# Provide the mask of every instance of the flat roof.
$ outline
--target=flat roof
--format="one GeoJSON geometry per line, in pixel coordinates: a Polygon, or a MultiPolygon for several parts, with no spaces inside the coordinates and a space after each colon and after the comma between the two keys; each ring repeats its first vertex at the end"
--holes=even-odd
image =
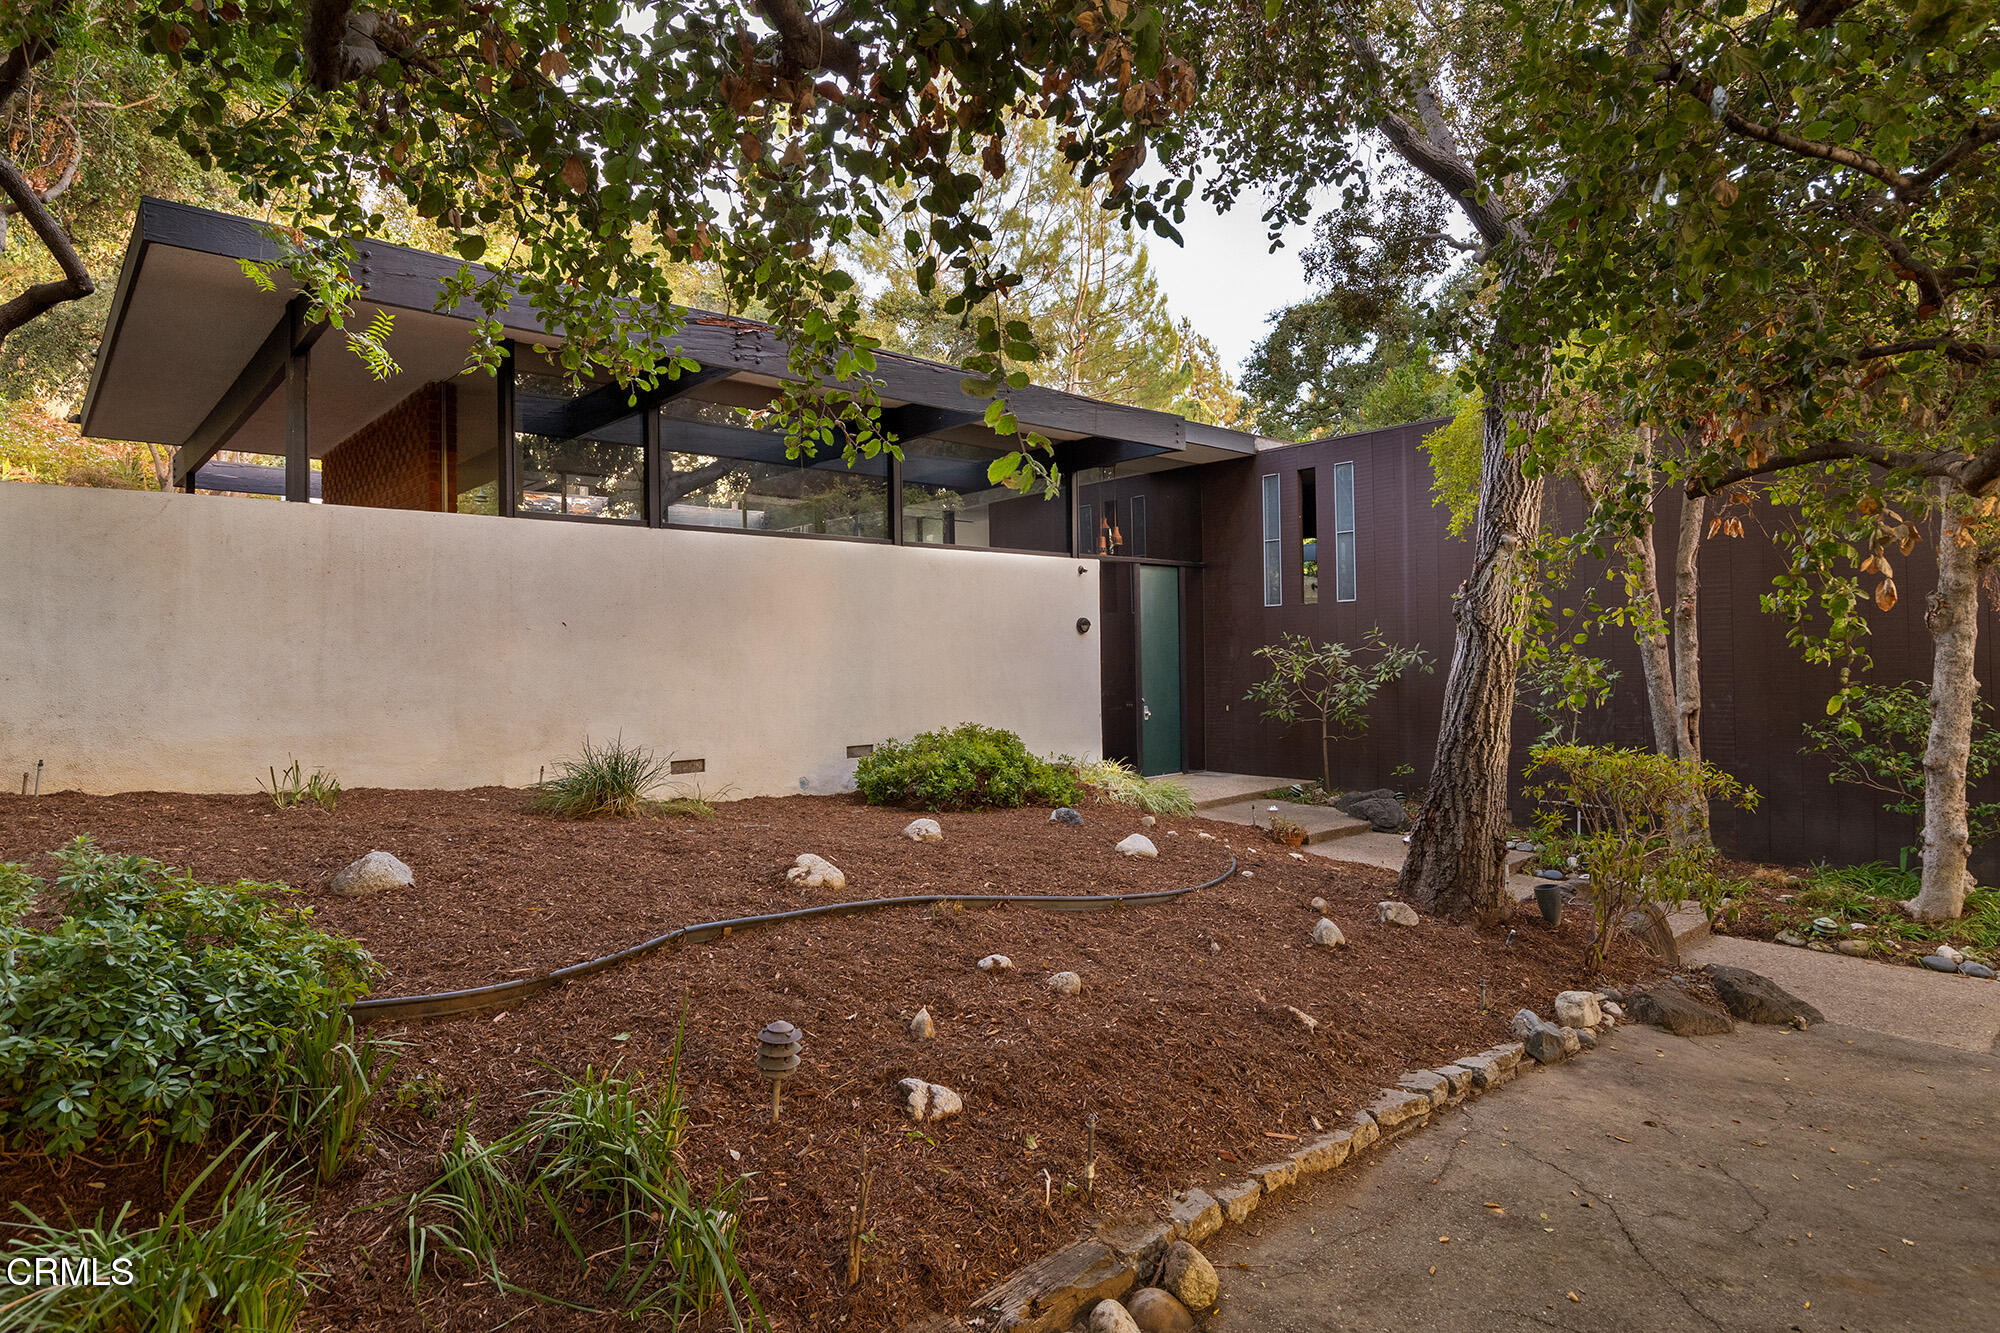
{"type": "MultiPolygon", "coordinates": [[[[296,287],[281,276],[274,291],[263,291],[243,270],[243,261],[270,261],[279,254],[266,225],[249,218],[149,197],[141,199],[81,414],[84,435],[182,447],[229,393],[281,321],[296,287]]],[[[435,309],[441,282],[460,271],[458,259],[368,239],[357,246],[361,301],[354,317],[359,325],[379,309],[396,313],[390,347],[402,373],[377,382],[339,336],[324,337],[312,352],[308,431],[316,457],[425,384],[461,373],[478,309],[467,301],[442,313],[435,309]]],[[[1187,421],[1176,414],[1106,402],[1032,385],[1009,394],[1009,404],[1022,424],[1058,441],[1089,441],[1091,456],[1106,463],[1144,457],[1191,463],[1248,455],[1258,444],[1254,435],[1187,421]]],[[[721,369],[731,381],[772,386],[788,378],[787,347],[768,324],[690,308],[678,334],[679,349],[706,369],[721,369]]],[[[964,393],[962,369],[914,357],[878,352],[876,378],[884,405],[939,408],[944,427],[921,434],[976,434],[1003,448],[1008,444],[977,423],[988,400],[964,393]]],[[[227,449],[277,453],[283,436],[283,395],[271,395],[245,421],[227,449]]],[[[530,303],[516,293],[500,317],[507,334],[522,342],[559,345],[530,303]]]]}

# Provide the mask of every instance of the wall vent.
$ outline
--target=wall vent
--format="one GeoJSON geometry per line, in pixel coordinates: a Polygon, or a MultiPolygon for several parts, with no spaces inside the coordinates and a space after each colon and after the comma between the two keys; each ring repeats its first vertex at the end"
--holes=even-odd
{"type": "Polygon", "coordinates": [[[699,773],[705,772],[705,759],[675,759],[670,762],[670,774],[677,775],[699,773]]]}
{"type": "Polygon", "coordinates": [[[846,746],[846,756],[851,759],[856,759],[870,755],[875,748],[873,744],[859,744],[846,746]]]}

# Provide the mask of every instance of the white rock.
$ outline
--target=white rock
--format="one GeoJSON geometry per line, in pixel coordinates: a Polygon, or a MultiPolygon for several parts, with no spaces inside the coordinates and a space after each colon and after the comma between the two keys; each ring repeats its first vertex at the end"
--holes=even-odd
{"type": "Polygon", "coordinates": [[[1046,980],[1046,985],[1051,989],[1065,995],[1074,995],[1080,992],[1083,987],[1082,979],[1073,971],[1063,971],[1050,975],[1046,980]]]}
{"type": "Polygon", "coordinates": [[[1582,1040],[1576,1028],[1568,1026],[1563,1026],[1559,1029],[1565,1053],[1572,1056],[1578,1054],[1582,1047],[1582,1040]]]}
{"type": "Polygon", "coordinates": [[[1413,927],[1419,924],[1418,914],[1407,904],[1400,901],[1390,900],[1378,903],[1378,922],[1413,927]]]}
{"type": "Polygon", "coordinates": [[[1312,1016],[1295,1007],[1287,1006],[1288,1012],[1293,1016],[1310,1031],[1315,1030],[1318,1024],[1318,1020],[1312,1016]]]}
{"type": "Polygon", "coordinates": [[[1244,879],[1254,878],[1254,872],[1246,870],[1240,872],[1240,877],[1244,879]]]}
{"type": "Polygon", "coordinates": [[[846,888],[845,874],[830,862],[814,854],[805,853],[798,856],[793,865],[786,873],[787,883],[796,888],[838,890],[846,888]]]}
{"type": "Polygon", "coordinates": [[[993,954],[980,959],[977,965],[981,970],[992,972],[1011,970],[1014,965],[1012,959],[1002,954],[993,954]]]}
{"type": "Polygon", "coordinates": [[[1091,1313],[1088,1325],[1088,1333],[1140,1333],[1139,1327],[1124,1306],[1116,1299],[1106,1299],[1098,1303],[1091,1313]]]}
{"type": "Polygon", "coordinates": [[[1150,839],[1141,834],[1134,833],[1115,845],[1119,853],[1129,857],[1157,857],[1157,847],[1150,839]]]}
{"type": "Polygon", "coordinates": [[[1215,835],[1204,831],[1197,831],[1197,837],[1204,840],[1215,840],[1215,835]]]}
{"type": "Polygon", "coordinates": [[[911,1118],[920,1121],[936,1122],[956,1114],[962,1110],[963,1103],[959,1094],[944,1086],[913,1078],[905,1078],[898,1083],[906,1096],[906,1108],[911,1118]]]}
{"type": "Polygon", "coordinates": [[[1305,854],[1293,851],[1287,854],[1294,860],[1303,861],[1306,859],[1305,854]]]}
{"type": "Polygon", "coordinates": [[[918,818],[906,826],[902,831],[903,836],[913,841],[928,842],[942,841],[944,836],[940,825],[936,820],[929,818],[918,818]]]}
{"type": "Polygon", "coordinates": [[[1314,944],[1331,948],[1341,946],[1346,943],[1344,936],[1337,925],[1329,918],[1322,917],[1313,928],[1312,939],[1314,944]]]}
{"type": "Polygon", "coordinates": [[[1934,950],[1935,954],[1955,963],[1963,961],[1964,957],[1962,952],[1947,944],[1940,944],[1934,950]]]}
{"type": "Polygon", "coordinates": [[[1141,816],[1140,823],[1143,828],[1151,828],[1156,826],[1157,822],[1156,817],[1150,814],[1141,816]]]}
{"type": "Polygon", "coordinates": [[[927,1008],[920,1008],[910,1022],[910,1033],[915,1039],[924,1040],[932,1038],[935,1033],[935,1024],[927,1008]]]}
{"type": "Polygon", "coordinates": [[[393,889],[413,887],[414,877],[411,868],[392,854],[378,850],[369,852],[337,873],[332,884],[333,893],[343,896],[364,896],[393,889]]]}
{"type": "Polygon", "coordinates": [[[1565,991],[1555,996],[1554,1007],[1556,1022],[1561,1025],[1573,1028],[1596,1028],[1601,1022],[1603,1017],[1599,1001],[1594,993],[1585,991],[1565,991]]]}
{"type": "Polygon", "coordinates": [[[1316,911],[1325,912],[1328,905],[1326,900],[1322,897],[1315,897],[1309,901],[1309,907],[1316,911]]]}
{"type": "Polygon", "coordinates": [[[1222,948],[1218,942],[1211,940],[1209,946],[1211,953],[1220,953],[1222,948]]]}
{"type": "Polygon", "coordinates": [[[1600,1012],[1611,1019],[1621,1019],[1625,1017],[1624,1010],[1617,1002],[1604,999],[1600,999],[1599,1004],[1600,1012]]]}

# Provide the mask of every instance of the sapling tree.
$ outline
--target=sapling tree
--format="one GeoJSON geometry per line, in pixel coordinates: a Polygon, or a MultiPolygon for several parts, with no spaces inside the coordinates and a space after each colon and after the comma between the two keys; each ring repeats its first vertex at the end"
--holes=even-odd
{"type": "MultiPolygon", "coordinates": [[[[1927,776],[1924,762],[1932,710],[1928,687],[1918,681],[1891,685],[1868,684],[1850,690],[1842,708],[1824,720],[1806,725],[1807,751],[1823,755],[1833,767],[1828,780],[1866,787],[1886,795],[1884,809],[1919,820],[1924,813],[1927,776]]],[[[2000,770],[2000,732],[1990,723],[1991,704],[1981,699],[1976,704],[1965,771],[1968,783],[1976,783],[2000,770]]],[[[2000,802],[1967,803],[1969,837],[1974,846],[2000,836],[2000,802]]]]}
{"type": "Polygon", "coordinates": [[[1629,911],[1652,902],[1672,906],[1689,899],[1711,906],[1720,888],[1713,869],[1717,853],[1705,839],[1689,836],[1690,811],[1718,800],[1753,809],[1758,795],[1731,775],[1701,761],[1681,759],[1642,749],[1562,744],[1535,749],[1528,776],[1541,779],[1527,790],[1543,806],[1537,836],[1549,858],[1573,857],[1589,871],[1595,916],[1591,961],[1593,968],[1602,964],[1615,931],[1629,911]]]}
{"type": "Polygon", "coordinates": [[[1317,640],[1292,632],[1254,651],[1267,665],[1270,673],[1247,692],[1245,700],[1262,705],[1263,717],[1289,726],[1308,726],[1318,735],[1321,761],[1321,787],[1333,791],[1331,755],[1335,739],[1365,730],[1371,704],[1384,687],[1413,671],[1427,674],[1433,669],[1428,655],[1420,648],[1390,645],[1377,628],[1368,632],[1358,646],[1317,640]]]}

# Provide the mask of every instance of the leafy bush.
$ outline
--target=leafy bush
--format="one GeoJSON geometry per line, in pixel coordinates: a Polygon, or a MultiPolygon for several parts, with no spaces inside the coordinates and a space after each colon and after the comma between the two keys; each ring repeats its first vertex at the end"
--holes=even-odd
{"type": "Polygon", "coordinates": [[[1649,902],[1671,907],[1692,899],[1712,908],[1722,889],[1713,869],[1717,854],[1692,813],[1704,799],[1728,801],[1748,810],[1756,805],[1756,793],[1728,774],[1699,761],[1674,759],[1649,750],[1597,746],[1549,745],[1535,749],[1529,772],[1545,776],[1528,794],[1545,805],[1537,835],[1547,859],[1558,865],[1571,856],[1590,873],[1596,917],[1591,965],[1601,965],[1615,929],[1629,911],[1649,902]]]}
{"type": "Polygon", "coordinates": [[[1174,780],[1142,777],[1130,765],[1115,759],[1101,759],[1078,764],[1074,770],[1081,782],[1097,790],[1105,799],[1136,807],[1149,815],[1190,816],[1196,811],[1193,791],[1187,784],[1174,780]]]}
{"type": "Polygon", "coordinates": [[[969,723],[950,729],[923,733],[906,742],[886,741],[860,760],[856,776],[858,789],[868,803],[931,810],[956,810],[980,807],[1014,808],[1028,803],[1054,806],[1074,803],[1081,798],[1081,784],[1067,763],[1038,758],[1010,731],[969,723]]]}
{"type": "Polygon", "coordinates": [[[107,1136],[149,1147],[157,1140],[192,1143],[207,1136],[218,1121],[269,1109],[284,1090],[304,1084],[301,1068],[323,1057],[317,1043],[345,1039],[345,1029],[325,1017],[365,991],[372,962],[356,943],[311,928],[309,910],[280,906],[281,884],[203,885],[144,858],[107,854],[81,838],[57,854],[61,917],[45,931],[21,923],[44,884],[19,865],[0,865],[0,1138],[60,1156],[107,1136]]]}
{"type": "Polygon", "coordinates": [[[1412,671],[1428,674],[1433,668],[1426,651],[1389,644],[1378,628],[1369,630],[1358,646],[1313,640],[1299,633],[1285,633],[1278,641],[1253,650],[1269,667],[1269,675],[1246,692],[1245,700],[1262,705],[1262,716],[1287,726],[1310,725],[1317,731],[1322,766],[1321,787],[1333,790],[1331,748],[1336,737],[1358,733],[1367,726],[1369,706],[1385,686],[1412,671]]]}
{"type": "Polygon", "coordinates": [[[564,1240],[579,1263],[614,1255],[603,1289],[617,1293],[629,1311],[698,1316],[721,1306],[736,1329],[763,1321],[737,1255],[736,1180],[700,1201],[679,1163],[687,1113],[678,1087],[678,1044],[664,1076],[649,1093],[622,1078],[589,1070],[541,1097],[519,1127],[491,1143],[481,1143],[462,1121],[440,1159],[441,1175],[404,1204],[413,1289],[434,1259],[450,1258],[509,1290],[499,1251],[518,1241],[538,1219],[564,1240]],[[608,1232],[617,1239],[608,1248],[599,1234],[608,1232]]]}
{"type": "Polygon", "coordinates": [[[307,1299],[302,1260],[308,1236],[306,1210],[280,1174],[259,1164],[267,1140],[240,1163],[206,1216],[190,1211],[198,1191],[225,1158],[219,1155],[170,1205],[153,1228],[133,1227],[129,1202],[114,1216],[74,1230],[58,1227],[27,1211],[26,1237],[0,1251],[0,1276],[12,1260],[94,1261],[102,1286],[86,1280],[34,1286],[18,1298],[0,1287],[0,1333],[61,1330],[65,1333],[194,1333],[198,1330],[253,1330],[257,1333],[286,1333],[296,1327],[307,1299]]]}
{"type": "Polygon", "coordinates": [[[323,769],[317,769],[309,776],[303,775],[299,761],[295,758],[282,776],[274,767],[270,767],[271,787],[265,789],[278,809],[292,808],[310,801],[327,810],[333,809],[341,790],[338,779],[323,769]]]}
{"type": "MultiPolygon", "coordinates": [[[[1828,780],[1866,786],[1889,796],[1883,808],[1919,820],[1924,812],[1924,758],[1930,723],[1929,689],[1919,682],[1896,685],[1865,685],[1848,690],[1841,711],[1822,722],[1806,724],[1807,750],[1825,755],[1833,766],[1828,780]]],[[[1990,723],[1991,703],[1977,699],[1966,773],[1967,785],[1975,785],[2000,769],[2000,732],[1990,723]]],[[[2000,802],[1970,803],[1967,811],[1970,842],[1976,847],[2000,836],[2000,802]]]]}
{"type": "Polygon", "coordinates": [[[631,817],[647,805],[650,794],[662,784],[671,769],[671,756],[659,756],[640,746],[625,747],[621,737],[601,746],[585,738],[579,758],[559,762],[557,775],[534,785],[534,808],[565,818],[631,817]]]}

